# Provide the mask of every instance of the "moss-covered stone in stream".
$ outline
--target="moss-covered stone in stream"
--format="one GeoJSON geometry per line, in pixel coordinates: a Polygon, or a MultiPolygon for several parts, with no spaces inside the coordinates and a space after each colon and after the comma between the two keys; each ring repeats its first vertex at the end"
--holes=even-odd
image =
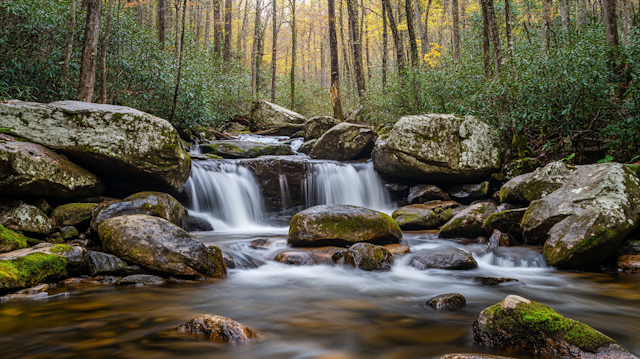
{"type": "Polygon", "coordinates": [[[0,289],[17,288],[31,287],[37,285],[53,280],[63,278],[67,276],[67,260],[63,257],[58,255],[41,253],[35,253],[20,257],[10,260],[6,260],[0,261],[0,289]]]}
{"type": "Polygon", "coordinates": [[[289,146],[285,144],[267,144],[236,140],[225,140],[223,141],[215,141],[208,145],[201,147],[205,155],[214,155],[219,156],[222,158],[230,158],[234,159],[241,158],[253,158],[268,155],[293,155],[293,152],[289,146]]]}
{"type": "Polygon", "coordinates": [[[27,241],[29,239],[21,234],[20,234],[5,228],[4,226],[0,224],[0,253],[7,252],[28,247],[27,241]]]}
{"type": "Polygon", "coordinates": [[[394,261],[394,257],[386,248],[368,243],[357,243],[349,248],[349,250],[345,252],[345,263],[356,268],[367,271],[389,271],[393,265],[394,261]]]}

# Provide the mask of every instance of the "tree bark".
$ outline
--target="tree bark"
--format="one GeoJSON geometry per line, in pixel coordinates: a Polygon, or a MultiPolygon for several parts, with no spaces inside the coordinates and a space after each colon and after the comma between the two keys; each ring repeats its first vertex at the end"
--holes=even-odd
{"type": "Polygon", "coordinates": [[[230,61],[231,57],[232,37],[232,6],[233,8],[232,1],[234,0],[226,0],[225,5],[225,23],[224,52],[223,57],[225,61],[230,61]]]}
{"type": "Polygon", "coordinates": [[[559,6],[563,31],[566,37],[570,36],[569,29],[569,11],[568,7],[567,0],[558,0],[559,2],[559,6]]]}
{"type": "Polygon", "coordinates": [[[66,46],[64,63],[63,67],[62,76],[63,83],[65,83],[69,76],[69,69],[72,55],[73,51],[73,44],[75,35],[76,19],[76,0],[71,0],[70,22],[69,25],[69,33],[66,46]]]}
{"type": "Polygon", "coordinates": [[[83,47],[80,74],[80,80],[78,90],[78,101],[92,102],[94,92],[96,65],[100,27],[101,13],[103,3],[102,0],[85,0],[87,11],[85,26],[83,47]]]}
{"type": "Polygon", "coordinates": [[[631,44],[632,40],[631,38],[632,34],[633,26],[633,15],[632,0],[623,0],[624,4],[623,5],[624,7],[622,12],[623,28],[623,35],[626,43],[631,44]]]}
{"type": "Polygon", "coordinates": [[[454,55],[454,59],[458,61],[460,60],[460,31],[459,27],[458,8],[458,0],[452,0],[452,15],[453,35],[454,55]]]}
{"type": "Polygon", "coordinates": [[[414,8],[415,16],[416,24],[417,22],[421,41],[421,45],[420,47],[422,52],[422,56],[423,56],[429,52],[428,47],[428,43],[426,39],[426,35],[423,23],[422,22],[422,11],[420,7],[420,2],[421,1],[417,0],[414,8]]]}
{"type": "Polygon", "coordinates": [[[113,15],[115,0],[109,0],[108,5],[108,14],[105,31],[102,43],[101,53],[100,60],[101,67],[100,92],[101,103],[106,104],[107,102],[107,93],[106,89],[107,77],[107,53],[110,37],[113,15]]]}
{"type": "Polygon", "coordinates": [[[495,69],[497,75],[498,74],[503,63],[503,59],[502,50],[500,43],[499,29],[497,23],[497,21],[493,4],[493,0],[483,0],[486,2],[490,31],[493,44],[495,69]]]}
{"type": "Polygon", "coordinates": [[[411,0],[405,0],[405,11],[407,22],[407,28],[409,36],[410,51],[410,55],[412,67],[417,67],[419,64],[419,55],[417,45],[413,20],[414,16],[414,12],[412,8],[411,0]]]}
{"type": "Polygon", "coordinates": [[[383,4],[386,8],[390,27],[392,31],[396,52],[396,61],[398,70],[401,75],[404,70],[404,49],[402,41],[400,37],[399,31],[397,27],[395,22],[391,5],[389,0],[382,0],[383,4]]]}
{"type": "Polygon", "coordinates": [[[542,11],[541,9],[542,23],[541,33],[542,41],[542,47],[544,51],[548,51],[550,44],[550,31],[551,15],[552,0],[542,0],[542,11]]]}
{"type": "Polygon", "coordinates": [[[211,1],[207,0],[205,4],[204,14],[205,18],[205,31],[204,40],[205,50],[207,58],[209,57],[210,53],[210,25],[211,21],[210,16],[211,1]]]}
{"type": "Polygon", "coordinates": [[[277,61],[277,39],[278,35],[277,20],[277,4],[275,0],[272,0],[272,37],[273,35],[272,44],[272,49],[271,78],[271,102],[275,103],[276,97],[276,83],[277,61]]]}
{"type": "Polygon", "coordinates": [[[427,6],[425,14],[425,31],[424,40],[427,44],[427,49],[425,53],[426,54],[430,52],[430,47],[428,33],[428,26],[429,14],[432,2],[432,0],[428,0],[427,6]]]}
{"type": "Polygon", "coordinates": [[[237,42],[237,46],[236,46],[238,50],[242,49],[241,51],[243,55],[243,57],[246,61],[246,26],[248,17],[249,1],[250,0],[246,0],[245,3],[245,7],[244,12],[241,29],[239,35],[238,33],[237,42]],[[241,43],[242,41],[242,45],[241,47],[241,43]]]}
{"type": "Polygon", "coordinates": [[[342,108],[340,92],[339,67],[338,52],[335,18],[335,4],[334,0],[328,0],[328,19],[329,35],[330,51],[331,73],[331,84],[330,91],[334,117],[344,122],[344,116],[342,108]]]}
{"type": "Polygon", "coordinates": [[[181,42],[182,38],[180,34],[180,27],[181,23],[180,14],[180,0],[174,0],[174,4],[176,15],[175,27],[176,45],[176,55],[177,57],[181,56],[179,54],[181,46],[181,42]]]}
{"type": "Polygon", "coordinates": [[[343,1],[339,0],[339,15],[340,13],[339,20],[340,31],[341,45],[342,54],[344,65],[344,77],[347,78],[350,74],[350,69],[349,65],[348,54],[345,44],[343,20],[343,1]]]}
{"type": "Polygon", "coordinates": [[[164,50],[166,41],[166,0],[158,0],[158,7],[157,11],[158,15],[158,38],[161,45],[161,49],[164,50]]]}
{"type": "MultiPolygon", "coordinates": [[[[221,6],[220,2],[223,0],[214,0],[213,3],[214,9],[213,7],[214,23],[214,51],[218,57],[221,56],[221,43],[222,37],[221,14],[221,6]]],[[[255,52],[254,55],[255,57],[255,52]]]]}
{"type": "Polygon", "coordinates": [[[483,62],[485,71],[485,75],[486,79],[491,78],[492,74],[490,63],[490,37],[489,20],[487,4],[486,0],[481,0],[481,4],[483,20],[483,62]]]}
{"type": "Polygon", "coordinates": [[[619,41],[617,27],[617,14],[616,9],[617,7],[616,0],[603,0],[603,11],[606,33],[606,38],[607,42],[611,47],[615,47],[619,46],[619,41]]]}
{"type": "Polygon", "coordinates": [[[291,65],[290,80],[290,96],[291,104],[290,109],[295,111],[295,79],[296,59],[297,41],[296,28],[296,24],[295,9],[296,11],[295,2],[297,0],[289,0],[291,7],[291,27],[292,35],[291,33],[292,43],[291,65]]]}
{"type": "Polygon", "coordinates": [[[359,31],[358,11],[357,8],[356,0],[347,0],[347,7],[350,33],[350,37],[352,41],[352,49],[354,70],[356,78],[356,83],[359,97],[363,97],[365,94],[365,81],[363,72],[362,51],[362,46],[359,31]]]}
{"type": "Polygon", "coordinates": [[[195,45],[196,51],[199,51],[200,47],[200,42],[202,34],[201,33],[201,29],[202,13],[201,4],[200,0],[197,0],[195,9],[196,13],[196,25],[195,23],[196,30],[195,45]]]}
{"type": "Polygon", "coordinates": [[[512,32],[512,26],[513,26],[511,17],[510,0],[505,0],[505,17],[506,37],[509,54],[509,56],[513,58],[515,55],[514,44],[512,32]]]}
{"type": "Polygon", "coordinates": [[[256,0],[255,8],[254,27],[254,32],[251,57],[252,81],[252,93],[255,97],[257,94],[257,79],[258,75],[257,70],[257,60],[259,47],[260,25],[260,18],[261,0],[256,0]]]}
{"type": "Polygon", "coordinates": [[[185,26],[186,22],[186,10],[187,0],[184,0],[183,4],[182,21],[182,27],[180,37],[180,47],[178,50],[178,71],[177,75],[173,101],[172,108],[169,120],[171,122],[174,120],[178,99],[181,78],[182,62],[182,55],[184,47],[185,26]]]}
{"type": "Polygon", "coordinates": [[[382,85],[383,91],[386,87],[387,77],[387,71],[388,49],[388,42],[387,19],[386,8],[383,4],[382,8],[383,34],[383,41],[382,45],[383,49],[382,58],[382,85]]]}

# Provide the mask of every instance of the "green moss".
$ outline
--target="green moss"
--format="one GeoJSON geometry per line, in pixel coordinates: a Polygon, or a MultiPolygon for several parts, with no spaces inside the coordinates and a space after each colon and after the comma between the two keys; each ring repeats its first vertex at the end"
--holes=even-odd
{"type": "Polygon", "coordinates": [[[28,246],[27,244],[28,238],[20,234],[5,228],[4,226],[0,224],[0,248],[5,247],[12,250],[27,248],[28,246]]]}
{"type": "Polygon", "coordinates": [[[52,218],[56,219],[61,226],[74,225],[88,220],[92,218],[92,212],[95,207],[97,207],[97,204],[91,203],[70,203],[56,207],[51,216],[52,218]]]}
{"type": "Polygon", "coordinates": [[[50,253],[61,254],[67,253],[73,251],[74,248],[72,246],[64,244],[58,244],[54,246],[50,249],[50,253]]]}
{"type": "Polygon", "coordinates": [[[4,127],[0,127],[0,133],[11,133],[12,129],[13,128],[4,127]]]}
{"type": "Polygon", "coordinates": [[[62,278],[67,276],[66,266],[68,261],[62,256],[42,253],[35,253],[11,260],[0,261],[0,289],[5,288],[20,288],[29,287],[41,284],[49,280],[62,278]]]}

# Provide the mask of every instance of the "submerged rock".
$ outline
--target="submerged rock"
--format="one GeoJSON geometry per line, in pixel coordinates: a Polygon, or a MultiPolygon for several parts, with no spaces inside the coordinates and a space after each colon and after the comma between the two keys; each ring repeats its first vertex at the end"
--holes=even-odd
{"type": "Polygon", "coordinates": [[[520,282],[516,279],[512,278],[501,277],[501,278],[496,277],[478,276],[473,278],[473,281],[478,283],[482,285],[488,285],[493,286],[509,282],[520,282]]]}
{"type": "Polygon", "coordinates": [[[432,203],[424,204],[415,204],[403,207],[393,212],[392,217],[400,227],[401,229],[406,230],[434,229],[450,220],[454,215],[452,209],[458,207],[459,203],[451,201],[432,201],[432,203]]]}
{"type": "Polygon", "coordinates": [[[395,244],[390,244],[382,246],[386,249],[393,255],[402,255],[410,253],[410,249],[409,245],[393,243],[395,244]]]}
{"type": "Polygon", "coordinates": [[[234,250],[226,246],[220,245],[220,249],[222,252],[224,260],[226,264],[228,269],[250,269],[257,268],[265,264],[265,262],[259,259],[242,252],[234,250]]]}
{"type": "Polygon", "coordinates": [[[426,305],[438,310],[446,309],[450,309],[461,308],[466,306],[466,299],[463,295],[455,293],[450,293],[448,294],[444,294],[433,297],[426,301],[426,305]]]}
{"type": "Polygon", "coordinates": [[[304,126],[304,138],[305,142],[316,139],[320,138],[323,134],[333,127],[341,123],[341,121],[335,118],[328,116],[318,116],[307,120],[304,126]]]}
{"type": "Polygon", "coordinates": [[[478,268],[478,265],[471,253],[464,250],[452,247],[441,246],[435,248],[423,249],[418,251],[412,255],[409,265],[414,267],[420,270],[424,270],[433,268],[455,270],[466,270],[478,268]]]}
{"type": "Polygon", "coordinates": [[[182,333],[203,336],[208,339],[226,342],[241,342],[257,338],[256,334],[249,328],[235,321],[225,317],[214,315],[204,315],[194,318],[189,322],[180,326],[175,329],[177,332],[182,333]]]}
{"type": "Polygon", "coordinates": [[[501,187],[500,192],[500,201],[504,203],[519,203],[528,204],[533,201],[544,197],[552,193],[563,186],[571,176],[576,169],[571,168],[561,161],[557,161],[551,163],[544,167],[537,169],[533,172],[518,176],[513,178],[501,187]]]}
{"type": "Polygon", "coordinates": [[[438,234],[440,238],[453,238],[457,237],[472,238],[485,235],[483,224],[488,217],[497,210],[496,206],[490,202],[484,202],[471,205],[457,214],[449,221],[442,226],[441,230],[438,234]]]}
{"type": "Polygon", "coordinates": [[[515,295],[509,295],[505,300],[482,311],[473,324],[474,341],[480,345],[496,346],[507,349],[532,351],[542,354],[572,358],[582,358],[587,359],[594,358],[638,358],[608,337],[588,326],[560,315],[549,307],[515,295]]]}
{"type": "Polygon", "coordinates": [[[630,254],[622,256],[617,259],[617,266],[620,271],[629,272],[633,273],[634,272],[640,272],[640,254],[630,254]]]}
{"type": "Polygon", "coordinates": [[[27,248],[28,246],[27,242],[27,238],[21,234],[15,232],[5,228],[1,223],[0,225],[0,253],[8,252],[20,249],[27,248]]]}
{"type": "Polygon", "coordinates": [[[309,155],[311,152],[314,146],[317,141],[317,139],[313,139],[305,142],[298,148],[298,152],[309,155]]]}
{"type": "Polygon", "coordinates": [[[143,274],[135,274],[137,275],[132,275],[121,278],[118,279],[115,284],[120,286],[129,285],[141,286],[148,285],[154,285],[165,284],[166,280],[161,277],[153,275],[143,274]]]}
{"type": "Polygon", "coordinates": [[[27,139],[32,142],[55,149],[76,163],[96,174],[112,188],[138,188],[179,191],[189,176],[191,161],[177,132],[168,121],[128,107],[71,101],[65,101],[42,104],[12,100],[0,104],[0,127],[9,128],[10,133],[27,139]]]}
{"type": "Polygon", "coordinates": [[[201,146],[203,153],[209,153],[226,158],[234,159],[241,158],[253,158],[266,155],[292,155],[294,154],[290,146],[283,144],[268,144],[237,140],[225,140],[223,141],[215,141],[210,144],[201,146]]]}
{"type": "Polygon", "coordinates": [[[200,217],[188,214],[186,222],[184,229],[189,232],[212,231],[214,230],[212,224],[205,218],[200,217]]]}
{"type": "Polygon", "coordinates": [[[439,357],[438,359],[515,359],[517,358],[510,357],[491,355],[487,354],[465,353],[456,353],[452,354],[446,354],[439,357]]]}
{"type": "Polygon", "coordinates": [[[503,233],[496,229],[492,234],[489,240],[488,248],[494,248],[500,246],[516,246],[520,244],[508,233],[503,233]]]}
{"type": "Polygon", "coordinates": [[[469,183],[478,182],[486,179],[500,168],[500,141],[495,132],[489,125],[471,116],[460,117],[448,114],[430,114],[417,116],[406,116],[397,121],[389,134],[378,139],[372,154],[374,166],[379,172],[394,177],[409,178],[434,184],[443,183],[469,183]]]}
{"type": "Polygon", "coordinates": [[[281,263],[300,266],[301,265],[315,265],[319,264],[318,258],[312,253],[303,251],[295,250],[286,250],[281,252],[275,256],[274,260],[281,263]]]}
{"type": "Polygon", "coordinates": [[[368,243],[357,243],[349,248],[345,255],[345,263],[353,267],[367,271],[389,271],[394,263],[394,257],[386,248],[368,243]]]}
{"type": "Polygon", "coordinates": [[[281,135],[290,136],[295,133],[304,129],[304,125],[306,121],[305,117],[295,112],[263,100],[255,102],[252,109],[249,127],[250,131],[255,132],[265,130],[273,130],[272,135],[281,135]]]}
{"type": "Polygon", "coordinates": [[[29,205],[19,200],[0,199],[0,223],[9,230],[31,233],[41,235],[47,235],[53,232],[56,226],[55,221],[51,219],[35,206],[29,205]]]}
{"type": "Polygon", "coordinates": [[[369,126],[359,125],[343,122],[330,129],[318,139],[310,153],[310,156],[315,159],[323,159],[343,161],[369,158],[377,137],[377,133],[369,126]]]}
{"type": "Polygon", "coordinates": [[[390,216],[380,212],[361,207],[348,205],[322,205],[309,208],[294,215],[290,223],[288,243],[293,246],[321,246],[328,245],[343,246],[360,242],[380,244],[396,243],[403,237],[400,229],[390,216]]]}
{"type": "Polygon", "coordinates": [[[409,190],[409,194],[406,200],[411,204],[419,204],[434,200],[450,201],[450,196],[441,189],[434,185],[429,185],[421,184],[411,187],[409,190]]]}
{"type": "Polygon", "coordinates": [[[174,275],[193,277],[206,277],[217,278],[226,276],[226,267],[220,250],[216,247],[208,247],[182,229],[161,218],[144,215],[128,215],[109,219],[100,224],[98,233],[106,251],[129,262],[134,263],[154,271],[174,275]]]}

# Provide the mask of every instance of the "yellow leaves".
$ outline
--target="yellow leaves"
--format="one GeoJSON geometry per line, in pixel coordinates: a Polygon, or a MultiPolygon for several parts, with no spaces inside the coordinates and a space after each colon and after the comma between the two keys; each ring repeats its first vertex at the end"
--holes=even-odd
{"type": "Polygon", "coordinates": [[[440,61],[441,53],[439,50],[441,46],[437,43],[430,43],[430,45],[431,49],[430,49],[429,53],[425,54],[423,60],[425,63],[431,67],[435,67],[439,62],[440,61]]]}

